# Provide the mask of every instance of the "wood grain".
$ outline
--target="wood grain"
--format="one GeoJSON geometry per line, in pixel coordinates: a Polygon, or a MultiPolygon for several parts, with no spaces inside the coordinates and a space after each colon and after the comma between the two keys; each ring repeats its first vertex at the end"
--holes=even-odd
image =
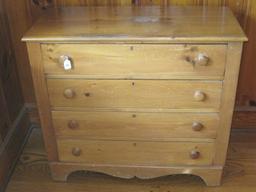
{"type": "MultiPolygon", "coordinates": [[[[96,192],[100,191],[105,192],[114,191],[112,192],[144,191],[142,192],[155,191],[161,192],[172,191],[176,192],[183,191],[197,192],[199,191],[212,192],[213,190],[216,192],[226,192],[241,191],[254,192],[256,187],[255,182],[256,177],[255,164],[256,160],[255,139],[255,132],[234,132],[231,136],[231,141],[229,148],[227,164],[224,170],[222,186],[213,188],[206,187],[202,180],[198,177],[189,175],[179,175],[167,176],[154,179],[144,180],[135,178],[131,179],[121,179],[103,174],[88,172],[79,172],[73,169],[75,165],[66,165],[66,169],[63,169],[57,165],[55,166],[56,172],[66,171],[68,166],[75,172],[68,177],[68,182],[66,183],[52,181],[47,162],[40,129],[34,129],[25,149],[16,168],[12,178],[9,183],[6,192],[16,192],[34,190],[41,192],[56,192],[63,191],[61,192],[87,191],[96,192]]],[[[76,167],[79,171],[82,167],[76,167]]],[[[154,174],[158,174],[156,170],[154,174]]],[[[200,170],[196,173],[199,174],[200,170]]]]}
{"type": "Polygon", "coordinates": [[[65,162],[76,162],[82,164],[84,163],[94,165],[100,164],[111,165],[148,166],[175,166],[180,165],[184,166],[191,165],[212,165],[214,147],[214,143],[204,143],[196,142],[192,143],[188,142],[157,142],[147,141],[143,142],[135,141],[109,141],[93,140],[57,139],[58,146],[58,150],[59,156],[60,161],[65,162]],[[191,159],[190,154],[192,150],[200,151],[200,157],[197,159],[191,159]],[[81,155],[77,156],[73,155],[71,151],[75,148],[81,149],[81,155]]]}
{"type": "MultiPolygon", "coordinates": [[[[242,63],[240,72],[238,88],[237,99],[237,105],[240,106],[245,106],[249,107],[248,103],[252,100],[252,101],[256,101],[256,91],[254,88],[256,85],[255,72],[256,74],[255,61],[254,56],[256,48],[256,39],[255,35],[256,31],[256,2],[252,0],[251,0],[247,11],[248,16],[246,22],[246,26],[245,31],[246,33],[250,39],[245,45],[242,59],[242,63]]],[[[256,124],[254,124],[254,127],[256,127],[256,124]]]]}
{"type": "Polygon", "coordinates": [[[51,116],[49,107],[50,107],[48,98],[48,94],[46,84],[46,82],[44,78],[44,73],[43,69],[41,53],[40,44],[34,43],[28,43],[27,45],[29,56],[31,67],[33,77],[33,81],[36,92],[37,104],[39,111],[40,120],[44,131],[44,137],[48,139],[45,143],[47,149],[48,157],[49,161],[56,161],[58,160],[57,149],[54,130],[52,128],[51,116]]]}
{"type": "Polygon", "coordinates": [[[218,127],[217,134],[218,135],[216,143],[217,143],[216,148],[216,154],[214,162],[217,165],[224,165],[226,160],[226,156],[228,145],[231,126],[232,121],[232,117],[234,109],[235,101],[235,95],[237,87],[238,78],[240,66],[241,57],[242,53],[242,48],[243,44],[241,43],[229,43],[228,48],[228,53],[227,57],[226,70],[223,88],[222,104],[220,109],[221,117],[220,122],[220,126],[218,127]]]}
{"type": "Polygon", "coordinates": [[[247,128],[252,129],[256,128],[256,111],[235,111],[234,113],[232,127],[233,128],[244,129],[242,128],[249,129],[247,128]]]}
{"type": "Polygon", "coordinates": [[[18,70],[17,71],[19,75],[19,80],[21,85],[22,91],[22,97],[23,95],[25,101],[29,103],[31,103],[35,102],[35,100],[32,81],[31,72],[29,64],[27,51],[26,48],[26,44],[25,44],[21,42],[21,38],[26,31],[31,27],[32,23],[35,18],[32,18],[28,9],[29,5],[29,1],[25,0],[21,0],[16,2],[6,0],[2,0],[6,2],[5,3],[6,14],[8,18],[8,21],[10,29],[10,34],[13,47],[14,51],[12,57],[16,57],[17,68],[18,70]]]}
{"type": "MultiPolygon", "coordinates": [[[[250,100],[256,100],[255,92],[253,88],[255,85],[255,79],[253,78],[255,73],[254,62],[255,42],[254,38],[255,34],[256,3],[252,0],[186,0],[133,0],[106,0],[102,1],[86,0],[52,0],[52,5],[57,7],[68,6],[91,6],[104,5],[108,6],[119,5],[130,5],[136,3],[141,6],[148,5],[167,5],[171,6],[175,5],[212,6],[222,6],[224,5],[230,7],[248,36],[250,40],[245,48],[241,70],[238,90],[237,105],[242,106],[250,100]]],[[[31,1],[22,0],[18,2],[7,1],[5,0],[8,8],[8,16],[11,28],[12,41],[14,42],[15,55],[19,58],[17,65],[24,98],[27,103],[35,104],[34,90],[32,83],[25,45],[20,42],[20,39],[24,32],[29,29],[31,24],[45,11],[31,1]]]]}
{"type": "MultiPolygon", "coordinates": [[[[54,179],[63,180],[74,170],[92,167],[88,169],[126,178],[134,177],[149,178],[166,174],[166,172],[188,171],[182,167],[190,166],[191,173],[195,173],[200,169],[199,175],[211,186],[220,184],[222,172],[224,166],[234,104],[243,42],[247,39],[229,9],[225,8],[181,7],[118,7],[111,9],[105,7],[77,8],[53,9],[46,15],[39,20],[23,39],[28,45],[36,93],[50,164],[54,179]],[[188,138],[180,136],[176,138],[153,140],[152,138],[142,141],[135,140],[130,137],[125,140],[120,139],[98,138],[81,138],[77,136],[58,136],[52,125],[50,110],[64,110],[68,113],[73,112],[123,112],[149,113],[188,112],[219,112],[220,122],[217,126],[216,140],[209,138],[188,138]],[[209,65],[217,63],[222,67],[217,72],[218,79],[212,80],[203,79],[195,80],[189,79],[194,73],[186,74],[186,68],[181,67],[185,61],[193,65],[193,72],[200,65],[209,65]],[[146,73],[167,73],[171,71],[178,77],[185,69],[184,80],[176,79],[171,76],[164,79],[155,79],[146,73]],[[130,79],[126,76],[116,80],[115,74],[133,73],[145,73],[143,79],[130,79]],[[63,72],[54,72],[59,69],[56,65],[64,65],[58,61],[75,65],[70,67],[74,74],[67,74],[63,72]],[[188,53],[183,49],[194,40],[200,49],[205,49],[204,53],[193,59],[197,48],[189,48],[188,53]],[[113,75],[113,79],[88,79],[87,74],[92,78],[95,73],[113,75]],[[185,28],[187,22],[195,24],[189,31],[185,28]],[[174,19],[177,23],[172,27],[168,29],[169,25],[174,19]],[[225,66],[225,72],[224,81],[220,78],[225,66]],[[167,43],[182,43],[183,47],[167,43]],[[166,68],[168,60],[172,64],[171,68],[166,68]],[[149,172],[153,169],[157,169],[157,174],[149,172]],[[135,174],[134,170],[138,170],[139,174],[135,174]],[[173,50],[180,49],[182,53],[173,50]],[[104,61],[107,66],[101,66],[104,61]],[[106,170],[107,165],[112,169],[106,170]],[[53,45],[48,43],[53,40],[53,45]],[[38,32],[43,29],[44,33],[38,32]],[[147,45],[150,43],[158,45],[147,45]],[[44,44],[41,51],[41,44],[44,44]],[[220,51],[221,46],[224,51],[220,51]],[[167,168],[165,172],[163,166],[167,168]],[[151,29],[155,30],[153,34],[151,29]],[[201,167],[192,167],[196,165],[201,167]]],[[[74,129],[79,126],[74,121],[68,123],[69,128],[74,129]]],[[[195,128],[202,126],[197,121],[195,128]]]]}
{"type": "Polygon", "coordinates": [[[90,108],[141,108],[172,109],[200,109],[203,111],[209,109],[213,111],[218,111],[220,106],[220,101],[222,89],[222,82],[218,81],[187,81],[164,80],[160,81],[148,80],[79,80],[68,79],[66,80],[52,79],[48,79],[47,82],[50,102],[52,107],[70,107],[77,108],[81,107],[90,108]],[[197,91],[202,91],[206,98],[199,102],[193,97],[197,91]],[[72,90],[74,93],[74,98],[66,98],[64,95],[64,91],[68,89],[72,90]]]}
{"type": "Polygon", "coordinates": [[[225,65],[226,51],[226,45],[199,45],[195,44],[190,45],[186,44],[168,45],[150,45],[130,44],[108,45],[104,44],[100,45],[64,44],[43,44],[42,47],[45,74],[50,75],[86,75],[91,77],[95,76],[99,77],[100,76],[107,78],[113,78],[116,76],[125,78],[134,76],[137,77],[143,76],[149,78],[170,78],[175,77],[185,78],[189,77],[198,79],[202,78],[223,79],[225,65]],[[72,62],[73,68],[70,70],[64,70],[63,63],[60,62],[60,57],[64,55],[68,56],[72,62]],[[200,54],[205,56],[208,61],[205,65],[197,63],[197,59],[200,54]]]}
{"type": "Polygon", "coordinates": [[[81,112],[57,111],[53,111],[52,114],[53,122],[53,126],[56,131],[56,135],[60,137],[92,138],[103,139],[117,139],[122,140],[126,139],[143,140],[167,140],[171,138],[216,138],[216,128],[219,124],[219,118],[218,114],[210,113],[206,114],[200,113],[163,113],[119,112],[97,112],[93,111],[81,112]],[[202,123],[202,129],[198,131],[193,130],[192,125],[196,122],[202,123]],[[69,125],[73,122],[73,126],[69,125]]]}
{"type": "Polygon", "coordinates": [[[84,41],[95,42],[133,42],[163,42],[167,43],[174,42],[198,42],[203,41],[214,42],[241,41],[247,40],[241,28],[235,20],[231,11],[227,8],[219,8],[215,7],[211,8],[195,7],[188,6],[186,7],[167,7],[163,8],[157,7],[152,8],[150,7],[118,7],[111,9],[106,7],[90,8],[78,8],[72,9],[64,8],[49,10],[41,20],[29,30],[23,38],[23,41],[32,41],[47,42],[51,41],[78,42],[84,41]],[[187,15],[185,20],[183,15],[187,15]],[[100,25],[102,27],[96,27],[100,25]],[[71,25],[74,27],[69,27],[71,25]]]}
{"type": "Polygon", "coordinates": [[[14,47],[12,43],[11,32],[11,24],[9,22],[8,2],[4,0],[0,0],[0,67],[0,191],[3,191],[4,186],[7,184],[10,175],[14,165],[15,165],[19,152],[22,147],[23,142],[29,128],[29,121],[26,112],[24,108],[24,103],[20,84],[17,69],[17,60],[15,57],[14,47]]]}
{"type": "Polygon", "coordinates": [[[145,179],[149,180],[153,178],[157,178],[162,176],[173,175],[177,175],[182,172],[184,175],[197,176],[201,178],[208,186],[219,186],[221,181],[222,173],[222,167],[216,167],[202,166],[204,167],[195,166],[188,168],[187,166],[183,167],[178,166],[172,167],[161,167],[157,166],[149,167],[138,166],[134,167],[126,166],[122,166],[100,165],[95,165],[93,166],[85,164],[67,163],[51,163],[50,166],[51,170],[54,172],[53,177],[55,181],[67,181],[67,176],[68,178],[69,173],[75,172],[78,170],[86,170],[96,172],[101,172],[108,175],[112,176],[119,177],[126,179],[132,179],[136,178],[141,179],[145,179]]]}
{"type": "Polygon", "coordinates": [[[10,33],[11,32],[10,28],[10,24],[8,21],[7,8],[6,4],[4,0],[1,0],[0,5],[1,6],[0,11],[0,25],[1,29],[0,36],[0,85],[4,95],[6,104],[8,109],[6,112],[7,113],[9,117],[11,122],[13,122],[16,118],[20,111],[23,106],[23,98],[21,94],[21,89],[19,81],[19,79],[17,71],[17,61],[15,57],[14,50],[10,33]]]}
{"type": "MultiPolygon", "coordinates": [[[[140,1],[124,0],[93,1],[85,0],[54,0],[53,2],[54,6],[60,7],[65,6],[88,6],[101,5],[103,4],[107,6],[118,5],[130,5],[136,2],[140,5],[170,5],[168,6],[177,5],[221,6],[229,6],[234,13],[243,28],[250,39],[254,38],[255,20],[256,3],[252,0],[234,0],[230,1],[224,0],[204,0],[200,1],[188,0],[144,0],[140,1]]],[[[13,30],[12,34],[14,39],[18,42],[23,32],[28,29],[32,21],[36,20],[44,11],[32,2],[23,0],[13,6],[11,1],[7,1],[12,11],[7,11],[13,24],[12,26],[13,30]],[[22,19],[25,22],[18,22],[22,19]],[[16,14],[18,11],[19,15],[16,14]]],[[[254,90],[250,87],[254,87],[255,82],[253,78],[254,70],[254,47],[255,41],[251,40],[246,45],[241,70],[238,90],[237,105],[244,106],[244,103],[250,100],[256,100],[254,90]]],[[[19,72],[21,79],[21,84],[23,89],[25,101],[31,103],[35,102],[33,95],[33,89],[31,81],[30,72],[25,52],[25,47],[19,49],[20,45],[15,46],[16,54],[20,54],[19,58],[19,62],[24,64],[18,64],[19,72]]]]}

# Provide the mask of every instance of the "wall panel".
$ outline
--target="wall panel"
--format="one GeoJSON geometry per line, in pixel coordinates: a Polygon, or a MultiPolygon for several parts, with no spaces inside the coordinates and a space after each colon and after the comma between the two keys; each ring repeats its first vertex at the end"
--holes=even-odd
{"type": "Polygon", "coordinates": [[[255,57],[256,49],[256,2],[255,0],[251,0],[249,5],[248,3],[248,6],[247,17],[244,22],[244,29],[249,38],[249,42],[245,44],[245,47],[242,62],[241,70],[240,74],[238,90],[237,99],[237,104],[240,106],[248,106],[252,104],[255,108],[256,94],[256,61],[254,57],[255,57]],[[249,102],[252,101],[254,102],[249,102]]]}
{"type": "MultiPolygon", "coordinates": [[[[16,55],[14,50],[18,50],[13,48],[14,44],[14,40],[11,36],[11,31],[10,27],[14,24],[10,22],[9,17],[9,13],[7,7],[8,3],[13,1],[4,0],[0,0],[0,68],[0,191],[4,191],[4,187],[7,183],[10,173],[16,162],[18,156],[18,152],[21,148],[26,135],[29,127],[29,123],[24,106],[23,96],[20,85],[20,80],[17,71],[17,64],[15,56],[16,55]]],[[[14,13],[18,16],[20,13],[14,13]]],[[[21,53],[17,52],[17,54],[23,54],[21,53]]],[[[24,65],[28,65],[25,62],[24,65]]],[[[21,50],[24,52],[26,50],[21,50]]]]}
{"type": "Polygon", "coordinates": [[[26,102],[33,102],[35,101],[31,75],[29,63],[28,65],[28,59],[27,52],[25,44],[21,42],[21,39],[23,35],[32,24],[32,20],[30,12],[28,12],[27,1],[28,0],[20,0],[16,1],[4,0],[5,2],[5,8],[8,19],[10,29],[10,33],[14,50],[14,56],[16,57],[17,67],[19,75],[21,81],[21,85],[24,98],[26,102]]]}

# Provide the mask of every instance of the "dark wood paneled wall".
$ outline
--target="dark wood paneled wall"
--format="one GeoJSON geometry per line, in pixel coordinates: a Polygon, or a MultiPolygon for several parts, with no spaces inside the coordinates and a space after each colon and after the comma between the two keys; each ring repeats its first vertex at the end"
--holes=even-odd
{"type": "Polygon", "coordinates": [[[21,85],[24,98],[26,102],[35,102],[34,94],[33,89],[32,80],[28,58],[25,44],[20,42],[23,35],[28,29],[32,24],[32,19],[33,17],[30,12],[29,7],[29,1],[25,0],[12,1],[4,0],[5,2],[5,8],[9,23],[10,23],[9,28],[10,26],[10,34],[12,38],[13,47],[15,51],[14,54],[17,59],[16,58],[18,73],[19,71],[19,76],[21,81],[21,85]]]}
{"type": "Polygon", "coordinates": [[[256,1],[254,0],[250,0],[247,7],[246,11],[244,13],[244,20],[243,27],[245,31],[249,38],[249,42],[245,44],[245,46],[243,58],[240,75],[239,87],[238,91],[237,104],[240,106],[246,106],[250,105],[249,101],[256,101],[256,61],[254,58],[256,51],[256,1]]]}
{"type": "Polygon", "coordinates": [[[20,84],[20,80],[17,71],[17,64],[15,56],[15,52],[13,46],[13,42],[10,33],[10,24],[7,13],[6,9],[6,5],[7,0],[0,0],[0,67],[0,190],[1,192],[8,179],[7,177],[10,173],[11,169],[15,163],[19,151],[22,143],[29,127],[29,120],[26,114],[24,107],[24,102],[20,84]]]}
{"type": "MultiPolygon", "coordinates": [[[[9,24],[5,10],[3,10],[4,5],[4,1],[0,0],[0,57],[0,90],[2,105],[4,109],[3,114],[1,112],[1,116],[6,116],[9,122],[6,121],[8,125],[15,120],[24,104],[23,97],[21,91],[19,79],[17,73],[16,65],[16,61],[14,55],[14,51],[11,40],[10,35],[9,24]]],[[[5,131],[8,132],[8,130],[5,131]]]]}

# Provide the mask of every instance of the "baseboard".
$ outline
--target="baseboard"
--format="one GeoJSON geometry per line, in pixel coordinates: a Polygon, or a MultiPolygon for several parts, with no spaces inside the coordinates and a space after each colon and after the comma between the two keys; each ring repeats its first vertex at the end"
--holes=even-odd
{"type": "Polygon", "coordinates": [[[20,112],[15,121],[14,121],[8,134],[5,138],[3,142],[0,147],[0,192],[4,191],[5,188],[15,167],[17,161],[27,140],[29,133],[31,129],[31,125],[28,113],[25,105],[20,111],[20,112]]]}

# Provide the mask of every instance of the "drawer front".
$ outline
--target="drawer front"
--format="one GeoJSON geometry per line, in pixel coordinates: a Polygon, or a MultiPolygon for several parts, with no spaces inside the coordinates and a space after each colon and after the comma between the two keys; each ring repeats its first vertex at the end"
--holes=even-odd
{"type": "Polygon", "coordinates": [[[200,81],[166,80],[161,80],[157,81],[151,80],[137,80],[133,81],[129,80],[72,80],[48,79],[48,89],[51,105],[54,107],[76,107],[99,108],[146,108],[169,109],[208,109],[219,110],[222,87],[222,82],[218,81],[200,81]]]}
{"type": "Polygon", "coordinates": [[[89,140],[65,140],[60,139],[56,142],[58,143],[59,160],[65,162],[75,162],[93,164],[101,164],[124,165],[134,165],[157,166],[186,165],[211,165],[213,160],[214,148],[214,143],[204,143],[182,142],[154,142],[120,141],[111,141],[89,140]]]}
{"type": "Polygon", "coordinates": [[[182,44],[172,45],[145,45],[103,44],[99,45],[65,44],[42,44],[42,50],[45,73],[50,74],[75,74],[104,77],[114,78],[115,77],[137,77],[141,76],[144,78],[189,78],[209,78],[214,77],[219,78],[223,76],[224,72],[226,57],[226,45],[187,45],[182,44]],[[63,58],[69,58],[72,64],[72,70],[64,70],[64,62],[63,58]]]}
{"type": "Polygon", "coordinates": [[[52,113],[53,125],[56,135],[62,137],[73,137],[80,138],[82,137],[98,139],[117,139],[128,140],[132,139],[137,140],[168,140],[168,138],[216,138],[216,129],[219,125],[219,116],[215,113],[200,114],[194,113],[142,113],[120,112],[76,112],[54,111],[52,113]]]}

